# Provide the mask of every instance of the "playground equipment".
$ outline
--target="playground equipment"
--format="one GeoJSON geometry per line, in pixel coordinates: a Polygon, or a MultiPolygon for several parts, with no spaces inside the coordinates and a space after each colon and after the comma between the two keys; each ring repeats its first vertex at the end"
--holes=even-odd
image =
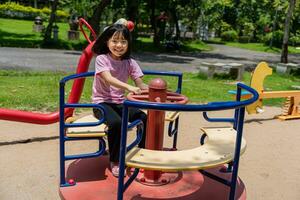
{"type": "MultiPolygon", "coordinates": [[[[275,116],[278,118],[282,120],[292,119],[296,119],[300,118],[299,104],[300,102],[300,90],[280,91],[265,91],[264,88],[264,81],[265,77],[272,74],[272,68],[270,68],[266,62],[262,62],[257,65],[252,75],[250,86],[255,89],[256,89],[259,95],[259,99],[255,102],[252,104],[247,106],[246,108],[248,113],[251,114],[255,114],[261,112],[263,109],[263,99],[272,98],[286,98],[285,104],[283,106],[281,115],[275,116]]],[[[245,94],[244,95],[245,98],[249,98],[249,95],[245,94]]]]}
{"type": "MultiPolygon", "coordinates": [[[[49,114],[29,112],[25,111],[15,110],[0,108],[0,120],[5,120],[21,122],[37,124],[48,124],[55,123],[59,121],[59,111],[54,112],[49,114]]],[[[82,26],[85,25],[90,31],[95,41],[96,37],[96,34],[90,26],[84,19],[80,19],[79,22],[80,28],[83,33],[89,44],[83,51],[78,63],[76,73],[78,74],[83,73],[88,71],[88,67],[93,56],[91,49],[94,43],[89,38],[84,31],[82,26]]],[[[69,103],[75,103],[79,101],[81,96],[85,80],[83,79],[79,79],[74,81],[68,100],[69,103]]],[[[66,116],[72,116],[74,109],[70,108],[64,110],[66,116]]]]}
{"type": "MultiPolygon", "coordinates": [[[[245,151],[246,144],[242,137],[244,114],[245,106],[257,100],[258,96],[257,92],[251,88],[242,84],[237,84],[237,101],[233,102],[213,102],[206,105],[193,105],[167,104],[154,102],[147,102],[131,101],[138,99],[136,94],[134,98],[130,97],[124,102],[124,106],[122,126],[122,135],[120,155],[120,174],[118,182],[118,200],[122,200],[129,187],[138,175],[140,169],[144,169],[158,171],[163,171],[165,177],[170,176],[164,182],[170,185],[174,184],[178,187],[176,191],[169,191],[178,196],[173,199],[176,199],[183,194],[177,190],[192,188],[194,183],[181,182],[178,177],[174,176],[174,172],[181,172],[181,176],[187,176],[190,181],[197,179],[196,177],[202,174],[230,187],[229,200],[235,199],[236,192],[237,174],[240,154],[245,151]],[[234,123],[233,128],[218,128],[202,129],[209,139],[201,146],[196,148],[178,151],[165,151],[149,149],[143,149],[136,147],[136,140],[126,147],[127,139],[128,108],[132,107],[155,110],[167,110],[203,112],[205,119],[212,122],[228,121],[234,123]],[[213,174],[205,170],[206,169],[215,167],[229,163],[228,169],[232,169],[231,181],[218,176],[220,174],[213,174]],[[224,109],[235,109],[234,117],[225,119],[220,118],[214,119],[208,117],[206,111],[213,111],[222,110],[224,109]],[[126,182],[124,184],[124,175],[125,165],[135,169],[126,182]],[[240,100],[242,88],[251,93],[252,98],[241,102],[240,100]],[[196,174],[186,171],[196,170],[196,174]]],[[[195,194],[189,196],[181,199],[200,199],[203,197],[209,197],[209,195],[195,194]]],[[[153,198],[164,196],[156,193],[153,198]]],[[[153,131],[160,133],[159,127],[153,131]]],[[[160,143],[156,136],[153,140],[160,143]]],[[[211,199],[220,199],[215,197],[210,196],[211,199]]],[[[246,198],[241,195],[237,198],[246,198]]],[[[148,98],[143,97],[145,101],[148,98]]]]}
{"type": "MultiPolygon", "coordinates": [[[[229,199],[245,199],[245,192],[243,184],[237,175],[240,155],[245,151],[246,143],[242,137],[245,106],[257,100],[258,96],[257,92],[249,87],[238,83],[237,100],[229,102],[215,102],[204,105],[180,105],[175,102],[186,103],[186,98],[179,94],[174,93],[160,94],[165,91],[165,85],[154,86],[154,90],[159,90],[157,98],[144,92],[141,96],[130,94],[128,98],[124,103],[120,157],[120,175],[118,179],[114,178],[108,170],[109,162],[106,156],[97,156],[104,153],[105,146],[101,143],[98,152],[89,155],[85,154],[64,156],[64,143],[68,140],[92,139],[90,134],[98,132],[100,138],[105,135],[105,131],[100,134],[98,126],[105,120],[105,110],[98,105],[88,104],[72,104],[64,103],[64,85],[66,81],[93,75],[93,72],[76,75],[63,78],[60,85],[60,107],[62,111],[68,107],[98,107],[103,113],[103,119],[93,119],[93,123],[84,120],[71,123],[60,120],[61,170],[61,176],[60,195],[62,199],[134,199],[198,199],[202,198],[221,199],[228,195],[229,199]],[[166,151],[161,146],[162,142],[161,137],[162,131],[163,117],[152,116],[150,111],[147,118],[156,122],[149,126],[153,135],[146,136],[147,140],[147,147],[152,146],[161,150],[140,149],[135,146],[140,142],[143,132],[140,119],[128,124],[128,107],[135,107],[152,111],[159,113],[165,111],[186,111],[203,112],[205,119],[214,122],[233,122],[233,128],[218,128],[202,129],[207,136],[206,142],[202,146],[187,150],[177,151],[166,151]],[[234,113],[232,118],[209,118],[205,112],[210,111],[227,110],[232,109],[234,113]],[[128,130],[132,130],[136,126],[137,137],[130,145],[126,145],[128,130]],[[240,101],[242,88],[253,94],[251,99],[240,101]],[[78,159],[70,164],[65,172],[65,160],[78,159]],[[67,137],[70,132],[81,135],[78,137],[67,137]],[[228,164],[228,169],[229,173],[224,169],[224,164],[228,164]],[[128,177],[124,178],[125,165],[128,177]],[[153,98],[156,102],[144,102],[153,98]],[[149,144],[149,137],[155,137],[149,144]],[[82,138],[82,133],[90,136],[82,138]],[[213,179],[219,182],[211,181],[205,177],[213,179]],[[228,194],[227,185],[231,189],[228,194]],[[164,99],[171,102],[163,103],[164,99]]],[[[64,112],[62,112],[60,119],[64,119],[64,112]]]]}
{"type": "MultiPolygon", "coordinates": [[[[0,120],[7,120],[12,121],[29,123],[38,124],[50,124],[55,123],[59,121],[59,111],[54,112],[45,114],[45,113],[30,112],[26,111],[8,109],[0,108],[0,120]]],[[[95,32],[89,24],[81,17],[79,20],[79,27],[85,38],[89,43],[87,47],[83,51],[79,59],[77,67],[76,74],[84,73],[88,71],[88,69],[90,62],[93,57],[93,53],[91,49],[97,36],[95,32]],[[92,41],[87,35],[82,26],[86,26],[90,32],[92,36],[92,41]]],[[[79,102],[82,92],[84,86],[85,80],[84,78],[80,79],[76,79],[73,84],[68,99],[68,103],[75,103],[79,102]]],[[[74,108],[68,108],[64,110],[65,114],[65,117],[69,117],[73,115],[74,108]]],[[[134,28],[134,24],[130,21],[126,20],[126,24],[131,30],[134,28]]]]}
{"type": "MultiPolygon", "coordinates": [[[[66,77],[60,81],[60,87],[60,184],[61,188],[72,185],[77,183],[71,179],[67,177],[68,181],[66,181],[65,172],[65,162],[69,160],[97,157],[101,155],[105,152],[105,142],[103,138],[106,134],[106,127],[103,123],[105,120],[105,111],[100,105],[90,104],[65,103],[65,85],[67,81],[81,79],[85,78],[89,76],[94,76],[94,72],[86,72],[88,73],[77,74],[66,77]],[[67,141],[84,140],[91,140],[95,139],[99,140],[99,148],[97,152],[93,153],[74,155],[66,155],[65,150],[65,144],[67,141]],[[92,108],[93,107],[99,108],[102,112],[104,117],[101,119],[97,119],[90,115],[75,120],[74,117],[66,117],[64,110],[72,108],[72,109],[79,108],[88,108],[88,107],[92,108]]],[[[173,144],[172,149],[176,149],[177,139],[179,112],[168,112],[167,116],[163,116],[164,120],[168,121],[169,123],[168,133],[171,138],[173,135],[173,144]]],[[[173,76],[177,78],[177,88],[175,93],[171,93],[174,97],[169,100],[177,100],[180,95],[182,82],[182,73],[174,72],[163,72],[147,71],[143,71],[145,75],[173,76]]],[[[63,191],[60,195],[64,196],[63,191]]]]}

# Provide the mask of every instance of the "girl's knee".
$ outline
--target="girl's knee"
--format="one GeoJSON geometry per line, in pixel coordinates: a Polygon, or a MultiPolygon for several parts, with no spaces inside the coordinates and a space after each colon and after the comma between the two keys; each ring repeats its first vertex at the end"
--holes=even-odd
{"type": "Polygon", "coordinates": [[[115,120],[111,120],[107,122],[107,124],[109,127],[114,129],[121,128],[122,121],[119,119],[113,119],[115,120]]]}

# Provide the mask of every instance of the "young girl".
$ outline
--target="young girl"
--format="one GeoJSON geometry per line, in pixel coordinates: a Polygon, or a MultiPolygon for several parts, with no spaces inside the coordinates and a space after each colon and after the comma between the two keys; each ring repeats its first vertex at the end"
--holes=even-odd
{"type": "MultiPolygon", "coordinates": [[[[93,102],[102,105],[106,110],[106,123],[108,127],[108,142],[110,158],[110,165],[112,174],[117,177],[119,173],[119,166],[118,168],[121,131],[121,124],[123,104],[122,104],[125,99],[125,90],[139,95],[143,89],[147,89],[147,85],[144,84],[142,80],[143,75],[142,71],[136,61],[130,57],[131,49],[131,36],[128,28],[120,24],[114,24],[106,29],[97,39],[92,49],[97,55],[95,63],[95,75],[93,85],[92,98],[93,102]],[[136,86],[132,86],[127,83],[129,76],[134,82],[136,86]]],[[[147,115],[137,108],[129,108],[129,121],[131,122],[137,119],[141,119],[144,124],[144,130],[146,130],[147,115]]],[[[97,109],[93,110],[95,117],[100,118],[101,112],[97,109]]],[[[145,134],[143,134],[143,137],[139,147],[145,147],[145,134]]]]}

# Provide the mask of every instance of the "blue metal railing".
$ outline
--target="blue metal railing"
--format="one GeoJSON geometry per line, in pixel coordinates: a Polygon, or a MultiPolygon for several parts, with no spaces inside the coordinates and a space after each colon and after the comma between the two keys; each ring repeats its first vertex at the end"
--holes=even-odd
{"type": "MultiPolygon", "coordinates": [[[[205,175],[230,187],[229,199],[234,200],[235,194],[238,171],[241,144],[242,140],[243,128],[244,121],[245,107],[246,106],[256,101],[259,96],[256,90],[244,84],[238,83],[237,86],[237,97],[236,101],[220,102],[213,102],[206,104],[202,105],[182,105],[163,103],[144,102],[140,102],[125,100],[124,105],[122,123],[121,145],[120,152],[120,157],[119,162],[120,171],[118,183],[118,200],[123,200],[123,194],[131,182],[130,181],[124,182],[125,157],[127,150],[127,133],[128,115],[128,111],[129,107],[134,107],[144,109],[162,110],[179,111],[202,112],[213,111],[228,110],[230,109],[235,110],[234,117],[232,118],[224,119],[230,122],[234,122],[234,128],[236,129],[237,135],[235,145],[234,157],[232,163],[232,173],[231,180],[229,181],[206,172],[205,171],[205,175]],[[252,94],[252,98],[246,100],[240,101],[241,93],[242,89],[247,91],[252,94]]],[[[132,178],[128,179],[131,180],[132,178]]]]}
{"type": "MultiPolygon", "coordinates": [[[[80,127],[97,126],[105,122],[105,115],[106,111],[103,107],[97,104],[91,104],[69,103],[65,103],[65,86],[68,81],[76,79],[84,79],[87,77],[95,76],[95,72],[84,72],[86,73],[75,74],[67,76],[61,79],[59,88],[60,94],[59,98],[60,108],[59,107],[60,115],[60,121],[59,119],[60,124],[59,128],[60,134],[60,185],[63,187],[71,185],[66,183],[65,176],[65,161],[70,160],[82,158],[86,158],[95,157],[102,155],[105,151],[106,146],[105,141],[101,138],[97,138],[99,141],[99,150],[96,152],[84,154],[72,155],[65,155],[65,141],[84,140],[90,140],[96,138],[70,138],[65,136],[65,132],[66,128],[75,127],[80,127]],[[98,122],[76,123],[65,123],[65,115],[64,110],[67,108],[96,108],[100,110],[103,116],[98,122]]],[[[182,73],[178,72],[169,72],[147,71],[143,71],[144,75],[149,75],[170,76],[177,77],[177,85],[176,92],[181,94],[182,87],[181,89],[182,81],[182,73]]],[[[136,121],[129,124],[127,128],[130,129],[136,126],[138,127],[137,134],[137,138],[129,148],[129,149],[133,147],[141,141],[143,131],[140,125],[142,122],[139,120],[136,121]]],[[[174,136],[174,143],[176,144],[176,137],[174,136]]],[[[177,129],[175,131],[174,129],[170,130],[177,133],[177,129]]],[[[176,120],[178,124],[178,119],[176,119],[176,120]]],[[[174,128],[179,128],[178,126],[174,128]]]]}

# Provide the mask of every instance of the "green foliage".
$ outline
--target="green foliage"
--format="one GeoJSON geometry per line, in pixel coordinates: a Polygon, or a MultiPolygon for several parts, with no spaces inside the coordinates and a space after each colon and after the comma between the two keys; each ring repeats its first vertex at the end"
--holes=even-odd
{"type": "Polygon", "coordinates": [[[279,30],[273,32],[266,34],[266,35],[263,39],[264,44],[266,45],[270,45],[271,39],[272,41],[272,46],[274,46],[278,48],[281,48],[283,39],[283,31],[279,30]]]}
{"type": "Polygon", "coordinates": [[[233,30],[232,26],[229,24],[223,21],[222,20],[220,28],[221,32],[224,32],[233,30]]]}
{"type": "Polygon", "coordinates": [[[300,35],[298,34],[295,35],[289,38],[289,41],[292,46],[299,46],[300,44],[300,35]]]}
{"type": "MultiPolygon", "coordinates": [[[[33,8],[34,7],[19,5],[18,3],[10,2],[4,4],[0,4],[0,17],[6,18],[25,19],[29,20],[33,20],[38,16],[42,17],[45,21],[46,20],[48,19],[51,12],[51,10],[50,9],[45,7],[41,9],[33,8]]],[[[59,21],[67,19],[67,18],[69,15],[65,12],[61,10],[59,10],[56,12],[57,20],[59,21]]]]}
{"type": "Polygon", "coordinates": [[[221,34],[221,40],[224,41],[229,41],[227,42],[232,41],[236,41],[238,39],[238,35],[236,31],[234,30],[230,30],[232,31],[226,31],[221,34]]]}
{"type": "Polygon", "coordinates": [[[249,43],[251,39],[250,36],[245,35],[243,36],[239,36],[238,38],[238,42],[241,43],[249,43]]]}

